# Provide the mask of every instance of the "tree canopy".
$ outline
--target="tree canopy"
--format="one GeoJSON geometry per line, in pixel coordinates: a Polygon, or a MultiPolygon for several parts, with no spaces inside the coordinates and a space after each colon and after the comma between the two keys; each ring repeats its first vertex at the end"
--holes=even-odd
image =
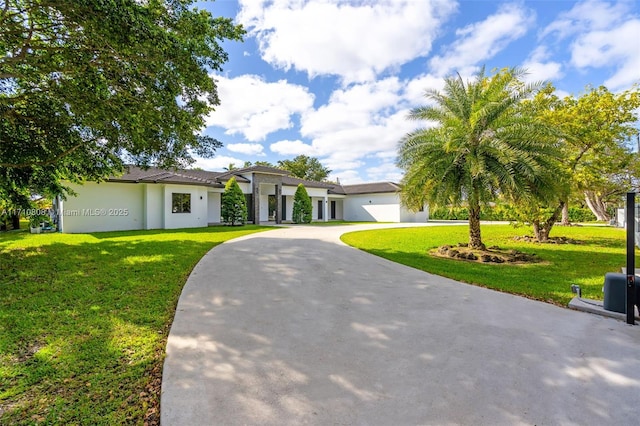
{"type": "Polygon", "coordinates": [[[607,211],[609,202],[619,202],[623,193],[637,188],[639,164],[633,141],[638,134],[636,110],[640,105],[640,94],[637,87],[617,94],[611,93],[606,87],[590,88],[578,98],[572,95],[561,98],[557,97],[553,86],[549,83],[531,99],[523,102],[523,109],[554,128],[553,138],[561,151],[562,159],[554,173],[562,188],[552,199],[531,201],[515,204],[521,222],[532,223],[536,237],[540,241],[547,240],[552,229],[561,216],[563,225],[569,223],[569,202],[585,203],[599,220],[609,221],[610,217],[607,211]]]}
{"type": "Polygon", "coordinates": [[[221,145],[217,140],[199,134],[207,114],[220,104],[215,81],[208,73],[221,70],[228,57],[220,43],[225,40],[241,40],[245,31],[227,18],[213,17],[209,12],[193,8],[193,0],[156,0],[145,2],[130,0],[6,0],[0,14],[0,196],[17,204],[27,203],[29,192],[56,194],[64,191],[63,180],[75,182],[100,179],[122,170],[124,162],[165,167],[187,166],[192,161],[191,154],[210,158],[221,145]]]}
{"type": "Polygon", "coordinates": [[[405,171],[401,199],[406,206],[417,209],[426,202],[436,207],[467,203],[469,210],[469,247],[483,250],[480,226],[480,210],[482,205],[494,200],[499,194],[511,200],[527,198],[535,199],[550,197],[556,187],[556,179],[551,171],[557,169],[558,152],[552,138],[548,137],[551,129],[533,115],[521,109],[521,102],[539,90],[540,84],[525,84],[522,80],[525,71],[515,68],[501,70],[491,76],[486,76],[483,68],[472,81],[466,82],[459,75],[446,78],[443,92],[431,90],[424,94],[431,104],[411,110],[409,119],[432,122],[434,126],[419,129],[408,134],[399,143],[398,165],[405,171]]]}
{"type": "Polygon", "coordinates": [[[560,100],[552,94],[547,96],[551,98],[551,107],[541,110],[541,119],[558,128],[562,138],[563,166],[571,180],[572,193],[582,195],[586,203],[600,220],[607,220],[606,203],[613,196],[619,196],[630,190],[634,186],[630,178],[635,173],[628,173],[635,168],[637,163],[633,138],[638,135],[637,122],[637,110],[640,106],[640,93],[636,87],[617,94],[610,92],[604,85],[597,88],[590,88],[579,97],[568,96],[560,100]]]}
{"type": "Polygon", "coordinates": [[[331,172],[331,170],[323,166],[317,158],[309,157],[305,155],[299,155],[291,160],[278,160],[278,168],[289,171],[294,176],[301,179],[313,181],[325,181],[331,172]]]}

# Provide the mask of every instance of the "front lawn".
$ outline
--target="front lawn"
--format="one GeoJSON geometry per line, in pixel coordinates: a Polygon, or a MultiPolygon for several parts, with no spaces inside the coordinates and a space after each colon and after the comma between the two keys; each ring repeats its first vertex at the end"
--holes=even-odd
{"type": "MultiPolygon", "coordinates": [[[[488,246],[497,246],[507,249],[513,249],[538,256],[542,262],[527,264],[486,264],[433,257],[428,254],[431,249],[447,244],[468,243],[468,226],[453,226],[389,229],[354,232],[343,235],[342,240],[349,245],[402,264],[457,280],[565,306],[572,298],[570,284],[579,284],[583,291],[583,298],[602,299],[602,289],[605,272],[620,272],[626,261],[625,231],[621,229],[595,226],[571,227],[554,227],[551,236],[565,236],[582,242],[582,244],[540,244],[515,241],[513,237],[532,233],[528,228],[514,228],[508,225],[482,225],[482,240],[488,246]]],[[[640,259],[636,256],[637,266],[640,259]]]]}
{"type": "Polygon", "coordinates": [[[10,232],[0,235],[0,424],[127,424],[159,423],[159,391],[166,341],[179,296],[189,274],[201,257],[214,246],[233,238],[267,229],[258,226],[119,232],[87,234],[48,234],[32,235],[26,232],[10,232]]]}

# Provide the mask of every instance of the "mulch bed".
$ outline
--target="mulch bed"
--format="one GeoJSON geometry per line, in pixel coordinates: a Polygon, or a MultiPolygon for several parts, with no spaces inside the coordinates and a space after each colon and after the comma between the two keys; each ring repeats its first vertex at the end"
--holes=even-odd
{"type": "Polygon", "coordinates": [[[430,252],[431,256],[461,260],[479,263],[488,263],[501,264],[506,263],[510,264],[537,263],[541,261],[536,254],[530,254],[511,249],[508,250],[495,246],[490,247],[485,250],[470,249],[467,244],[460,243],[456,246],[444,245],[430,252]]]}

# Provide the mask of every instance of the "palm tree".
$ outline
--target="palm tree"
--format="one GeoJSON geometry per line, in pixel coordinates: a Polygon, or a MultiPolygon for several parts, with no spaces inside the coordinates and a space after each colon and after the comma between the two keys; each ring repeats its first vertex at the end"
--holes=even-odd
{"type": "Polygon", "coordinates": [[[231,171],[236,170],[238,169],[235,163],[228,163],[230,164],[226,167],[223,167],[223,170],[227,171],[231,171]]]}
{"type": "Polygon", "coordinates": [[[556,152],[555,139],[548,137],[551,130],[520,106],[541,84],[524,84],[521,79],[526,71],[516,68],[505,69],[488,78],[482,68],[472,81],[465,83],[460,75],[445,78],[444,92],[429,90],[424,94],[433,104],[413,109],[408,117],[413,120],[428,120],[433,126],[419,129],[406,135],[399,144],[398,166],[406,171],[403,180],[402,201],[408,208],[417,209],[427,202],[434,206],[456,205],[466,201],[469,211],[469,248],[486,249],[481,237],[480,222],[481,206],[494,199],[499,195],[508,199],[541,198],[553,191],[556,152]]]}

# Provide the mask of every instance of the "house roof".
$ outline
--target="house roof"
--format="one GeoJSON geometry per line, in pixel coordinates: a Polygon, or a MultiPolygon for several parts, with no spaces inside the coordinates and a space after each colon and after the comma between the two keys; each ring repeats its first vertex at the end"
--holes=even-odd
{"type": "Polygon", "coordinates": [[[168,170],[152,167],[145,169],[137,166],[129,165],[123,175],[110,177],[107,181],[116,182],[147,183],[166,183],[207,186],[221,188],[231,177],[235,177],[237,181],[246,183],[251,182],[241,174],[254,173],[260,173],[278,175],[282,176],[282,184],[288,186],[296,186],[301,183],[306,187],[327,189],[329,194],[349,195],[379,193],[395,193],[401,189],[398,184],[391,182],[382,182],[351,185],[343,185],[325,182],[310,181],[294,177],[287,171],[275,168],[263,166],[256,166],[224,172],[215,172],[200,170],[168,170]]]}
{"type": "Polygon", "coordinates": [[[195,170],[168,170],[151,167],[147,169],[131,165],[126,167],[126,171],[123,175],[110,177],[107,181],[116,182],[147,183],[167,183],[221,187],[223,186],[221,182],[216,179],[220,173],[195,170]]]}
{"type": "Polygon", "coordinates": [[[280,169],[266,166],[258,166],[260,165],[244,168],[238,169],[234,169],[230,171],[222,172],[219,177],[222,179],[228,180],[232,176],[241,176],[242,174],[253,173],[271,174],[275,175],[288,176],[291,172],[284,170],[280,169]]]}
{"type": "Polygon", "coordinates": [[[338,184],[336,184],[332,186],[328,191],[329,194],[346,195],[346,194],[342,185],[338,184]]]}
{"type": "Polygon", "coordinates": [[[320,188],[325,188],[331,190],[337,185],[331,183],[305,180],[296,177],[288,176],[283,176],[282,181],[283,185],[292,186],[297,186],[302,183],[305,187],[320,188]]]}
{"type": "Polygon", "coordinates": [[[350,185],[341,185],[345,195],[367,194],[374,193],[394,193],[399,192],[401,188],[398,184],[391,182],[378,182],[374,183],[369,183],[350,185]]]}

